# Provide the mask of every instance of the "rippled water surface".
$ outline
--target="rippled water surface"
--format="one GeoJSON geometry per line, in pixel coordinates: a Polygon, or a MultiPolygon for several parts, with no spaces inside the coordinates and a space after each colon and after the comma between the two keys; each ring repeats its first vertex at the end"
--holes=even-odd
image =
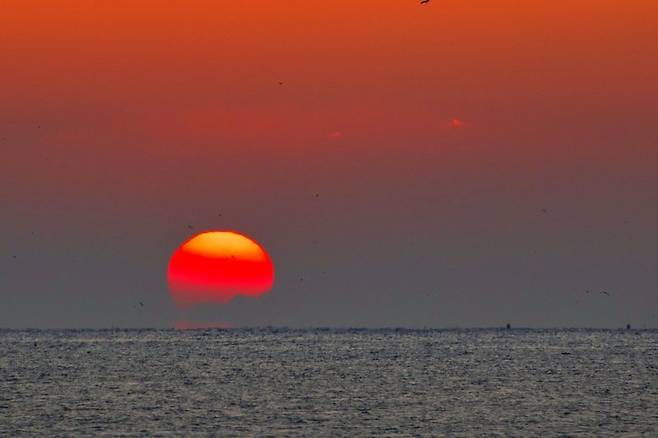
{"type": "Polygon", "coordinates": [[[137,435],[345,435],[587,435],[623,434],[658,436],[658,331],[457,330],[453,331],[341,330],[233,330],[177,331],[136,330],[132,331],[0,331],[0,436],[120,434],[137,435]]]}

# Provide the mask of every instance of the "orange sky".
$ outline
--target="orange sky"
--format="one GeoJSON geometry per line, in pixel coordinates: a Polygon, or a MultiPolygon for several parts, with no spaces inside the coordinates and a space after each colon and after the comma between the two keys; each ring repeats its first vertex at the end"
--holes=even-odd
{"type": "MultiPolygon", "coordinates": [[[[13,129],[24,132],[24,140],[44,142],[43,148],[76,148],[69,143],[94,143],[121,162],[129,152],[133,161],[149,160],[151,156],[186,157],[191,149],[203,155],[243,143],[257,144],[258,151],[299,160],[342,160],[334,156],[331,133],[339,133],[344,142],[356,141],[349,149],[363,159],[382,150],[397,154],[400,139],[443,143],[446,123],[456,117],[467,121],[478,139],[538,137],[540,141],[552,139],[553,148],[539,147],[541,155],[573,154],[573,148],[559,138],[566,127],[570,138],[606,136],[611,124],[633,131],[654,122],[658,71],[658,5],[653,1],[630,1],[619,7],[618,1],[573,1],[567,6],[555,1],[436,1],[422,7],[413,1],[312,2],[244,1],[155,2],[23,1],[7,1],[0,19],[0,50],[3,54],[0,113],[9,127],[5,136],[12,136],[13,129]]],[[[625,160],[615,144],[598,145],[596,155],[625,160]]],[[[23,149],[24,160],[35,163],[34,155],[23,149]]],[[[431,145],[449,154],[452,146],[431,145]]],[[[582,145],[584,157],[592,154],[587,145],[582,145]]]]}
{"type": "MultiPolygon", "coordinates": [[[[273,259],[302,260],[314,252],[309,235],[338,244],[350,229],[358,230],[364,249],[402,231],[429,240],[441,226],[457,237],[468,226],[467,236],[484,235],[521,245],[534,231],[546,240],[569,247],[575,236],[591,233],[594,240],[611,234],[624,215],[640,218],[635,242],[652,229],[658,201],[656,168],[658,161],[658,1],[572,0],[504,0],[434,1],[422,6],[415,0],[311,1],[238,0],[226,1],[84,1],[4,0],[0,12],[0,148],[4,154],[0,190],[5,227],[44,227],[64,242],[72,230],[166,234],[182,224],[239,229],[274,247],[273,259]],[[547,204],[571,213],[546,231],[527,224],[528,218],[547,204]],[[224,222],[216,224],[219,209],[224,222]]],[[[166,242],[173,249],[186,237],[183,231],[166,242]]],[[[294,269],[281,265],[283,280],[294,269]]]]}
{"type": "Polygon", "coordinates": [[[345,105],[345,101],[358,102],[366,101],[433,105],[448,112],[461,110],[475,99],[488,102],[492,110],[507,103],[557,104],[556,99],[586,100],[595,105],[612,97],[623,104],[638,91],[655,86],[658,6],[653,0],[626,2],[623,7],[613,0],[578,0],[565,4],[548,1],[440,1],[421,7],[412,1],[338,1],[325,2],[225,1],[111,2],[67,1],[49,2],[22,0],[3,2],[0,47],[4,56],[2,92],[30,108],[62,105],[106,105],[128,111],[133,107],[192,107],[222,104],[250,104],[345,105]],[[284,95],[274,84],[280,79],[288,84],[284,95]]]}

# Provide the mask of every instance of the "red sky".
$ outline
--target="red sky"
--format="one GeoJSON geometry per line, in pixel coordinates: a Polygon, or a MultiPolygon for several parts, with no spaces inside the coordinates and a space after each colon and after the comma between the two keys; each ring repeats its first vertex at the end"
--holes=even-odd
{"type": "MultiPolygon", "coordinates": [[[[3,162],[0,183],[3,228],[10,231],[6,256],[21,251],[24,265],[7,269],[2,290],[24,290],[3,315],[9,325],[20,325],[57,296],[43,289],[63,290],[62,313],[38,319],[32,325],[96,324],[94,305],[75,310],[78,297],[95,284],[88,271],[108,276],[102,293],[128,302],[141,292],[155,302],[167,302],[163,271],[171,251],[186,238],[186,227],[242,229],[264,244],[276,261],[279,291],[267,298],[281,308],[276,319],[263,310],[236,310],[237,323],[408,325],[489,324],[505,317],[511,303],[518,303],[529,324],[617,324],[631,317],[651,323],[643,309],[655,305],[658,202],[658,3],[653,0],[512,1],[508,0],[437,1],[422,6],[412,0],[378,1],[56,1],[5,0],[0,18],[0,148],[3,162]],[[627,294],[619,313],[606,308],[579,321],[570,311],[572,290],[610,285],[627,294]],[[436,320],[414,290],[436,290],[436,306],[452,309],[436,320]],[[289,292],[299,277],[330,272],[305,292],[289,292]],[[554,318],[543,319],[544,298],[552,293],[564,298],[552,304],[554,318]],[[58,268],[29,257],[48,252],[62,262],[58,268]],[[475,299],[494,307],[490,314],[468,306],[475,299]],[[549,248],[546,257],[529,262],[527,254],[549,248]],[[69,261],[88,252],[86,269],[69,261]],[[321,288],[344,290],[330,300],[321,288]],[[36,271],[52,288],[30,279],[36,271]],[[120,264],[124,253],[136,259],[127,266],[120,264]],[[29,239],[31,229],[43,234],[38,242],[29,239]],[[374,299],[376,288],[388,298],[374,299]],[[528,278],[516,279],[519,268],[528,278]]],[[[136,325],[117,305],[115,318],[136,325]]]]}

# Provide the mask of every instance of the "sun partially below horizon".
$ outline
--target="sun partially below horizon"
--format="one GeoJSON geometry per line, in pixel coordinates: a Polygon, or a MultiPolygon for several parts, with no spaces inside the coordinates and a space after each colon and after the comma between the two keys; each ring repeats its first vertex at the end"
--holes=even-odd
{"type": "Polygon", "coordinates": [[[171,295],[178,307],[186,308],[205,303],[227,303],[238,296],[258,297],[270,291],[274,280],[274,267],[268,255],[261,245],[243,234],[233,231],[207,231],[195,235],[181,245],[174,253],[169,264],[167,276],[171,295]]]}

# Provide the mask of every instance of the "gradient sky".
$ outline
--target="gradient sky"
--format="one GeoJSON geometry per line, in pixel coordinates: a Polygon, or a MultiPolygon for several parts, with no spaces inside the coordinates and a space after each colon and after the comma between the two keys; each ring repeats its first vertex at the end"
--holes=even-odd
{"type": "Polygon", "coordinates": [[[238,298],[227,306],[207,306],[186,317],[235,325],[453,327],[514,325],[519,326],[657,327],[658,321],[658,4],[655,0],[515,0],[432,1],[422,7],[416,0],[306,1],[267,0],[187,1],[0,0],[0,327],[168,327],[180,318],[167,291],[166,270],[171,253],[196,229],[239,229],[267,248],[278,273],[272,293],[258,300],[238,298]]]}

